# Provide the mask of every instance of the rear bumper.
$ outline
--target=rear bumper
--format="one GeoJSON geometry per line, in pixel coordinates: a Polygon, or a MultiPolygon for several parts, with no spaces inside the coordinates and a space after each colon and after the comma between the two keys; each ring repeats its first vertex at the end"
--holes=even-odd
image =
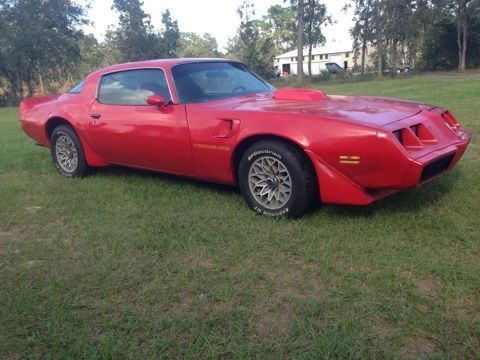
{"type": "Polygon", "coordinates": [[[26,135],[27,135],[36,141],[38,144],[49,147],[49,140],[46,135],[46,134],[41,126],[39,126],[36,122],[24,120],[20,119],[21,126],[26,135]]]}

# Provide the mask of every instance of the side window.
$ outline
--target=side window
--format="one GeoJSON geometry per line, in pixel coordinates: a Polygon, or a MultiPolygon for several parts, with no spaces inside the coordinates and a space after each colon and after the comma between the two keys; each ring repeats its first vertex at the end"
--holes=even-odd
{"type": "Polygon", "coordinates": [[[118,105],[146,105],[147,98],[152,95],[160,95],[164,97],[168,103],[171,99],[169,90],[164,71],[159,69],[142,69],[140,70],[128,70],[105,75],[101,79],[98,100],[101,104],[118,105]]]}

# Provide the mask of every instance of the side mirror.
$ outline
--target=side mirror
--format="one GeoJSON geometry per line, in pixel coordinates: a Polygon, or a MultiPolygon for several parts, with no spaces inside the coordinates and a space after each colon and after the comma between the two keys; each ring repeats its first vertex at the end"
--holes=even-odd
{"type": "Polygon", "coordinates": [[[147,104],[156,106],[162,111],[164,111],[167,103],[164,97],[159,95],[152,95],[147,98],[147,104]]]}

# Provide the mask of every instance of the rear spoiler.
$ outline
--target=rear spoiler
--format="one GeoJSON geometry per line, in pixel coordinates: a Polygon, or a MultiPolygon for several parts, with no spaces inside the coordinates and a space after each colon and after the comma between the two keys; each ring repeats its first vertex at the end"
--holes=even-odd
{"type": "Polygon", "coordinates": [[[48,102],[57,98],[59,96],[57,95],[51,95],[47,96],[43,96],[27,98],[21,101],[19,108],[19,111],[20,119],[24,119],[23,118],[27,111],[31,109],[35,106],[42,103],[48,102]]]}

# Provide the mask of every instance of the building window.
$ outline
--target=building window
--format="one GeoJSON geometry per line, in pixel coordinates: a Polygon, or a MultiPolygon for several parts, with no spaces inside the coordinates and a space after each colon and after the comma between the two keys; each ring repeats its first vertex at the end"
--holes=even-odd
{"type": "Polygon", "coordinates": [[[320,60],[323,60],[323,54],[320,54],[322,55],[318,55],[320,56],[320,60]]]}
{"type": "Polygon", "coordinates": [[[328,54],[325,54],[325,58],[327,61],[329,57],[328,54]]]}
{"type": "Polygon", "coordinates": [[[346,52],[345,55],[346,58],[349,58],[350,54],[349,52],[346,52]]]}
{"type": "Polygon", "coordinates": [[[295,61],[299,62],[298,61],[298,57],[295,57],[295,61]]]}
{"type": "Polygon", "coordinates": [[[292,57],[291,60],[292,63],[294,61],[294,57],[292,57]]]}

